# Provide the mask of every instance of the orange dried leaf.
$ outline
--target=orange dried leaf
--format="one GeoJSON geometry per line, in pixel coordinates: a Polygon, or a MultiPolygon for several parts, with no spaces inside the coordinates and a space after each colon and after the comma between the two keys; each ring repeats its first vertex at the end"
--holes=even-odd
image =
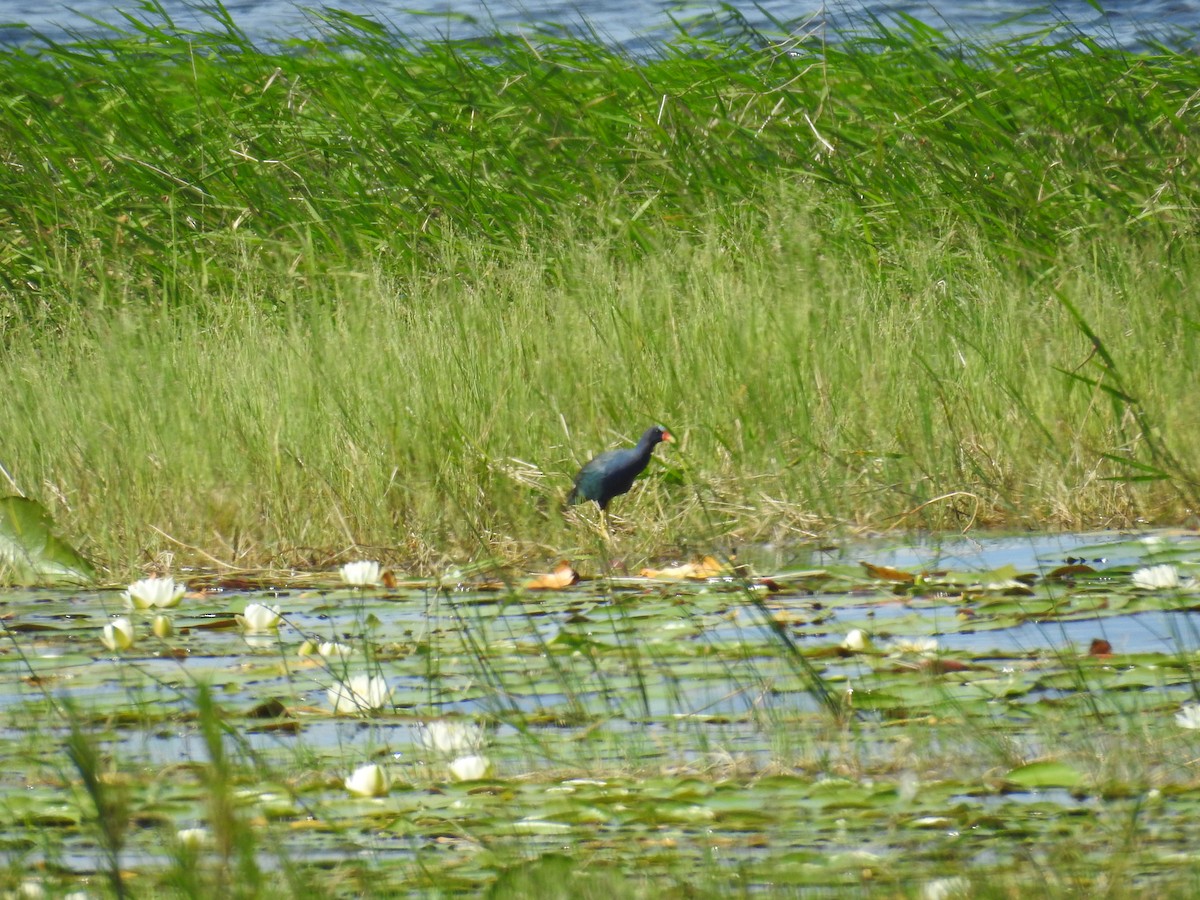
{"type": "Polygon", "coordinates": [[[728,573],[730,570],[711,555],[678,566],[656,569],[646,568],[641,570],[640,575],[647,578],[674,579],[703,579],[717,576],[728,573]]]}
{"type": "Polygon", "coordinates": [[[553,572],[538,574],[525,583],[524,587],[529,590],[559,590],[573,585],[579,582],[580,576],[570,563],[564,560],[560,562],[553,572]]]}
{"type": "Polygon", "coordinates": [[[690,577],[693,571],[691,563],[686,563],[678,566],[668,567],[661,569],[644,569],[639,573],[644,577],[651,578],[676,580],[690,577]]]}
{"type": "Polygon", "coordinates": [[[783,625],[806,625],[810,621],[809,617],[790,610],[780,610],[773,613],[772,617],[776,623],[783,625]]]}
{"type": "Polygon", "coordinates": [[[644,578],[681,579],[687,577],[692,570],[692,563],[686,563],[681,565],[672,567],[666,567],[661,569],[645,568],[641,569],[639,574],[644,578]]]}
{"type": "Polygon", "coordinates": [[[909,584],[915,582],[915,576],[910,573],[884,566],[879,566],[863,561],[859,562],[870,577],[891,582],[909,584]]]}

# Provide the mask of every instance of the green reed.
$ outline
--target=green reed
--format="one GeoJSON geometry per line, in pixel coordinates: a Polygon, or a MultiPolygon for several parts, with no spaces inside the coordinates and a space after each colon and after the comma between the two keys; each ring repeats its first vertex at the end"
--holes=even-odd
{"type": "Polygon", "coordinates": [[[218,9],[207,31],[182,31],[164,19],[113,33],[0,53],[5,108],[0,117],[0,411],[11,428],[0,464],[110,567],[133,567],[168,552],[212,564],[323,563],[363,546],[424,569],[487,552],[505,558],[593,552],[594,531],[558,511],[575,467],[659,420],[684,437],[614,509],[636,529],[620,548],[645,555],[849,527],[1095,526],[1136,521],[1177,522],[1189,508],[1185,449],[1195,441],[1195,178],[1191,110],[1200,61],[1164,49],[1134,54],[1075,39],[968,45],[917,25],[826,42],[741,32],[678,38],[647,59],[555,34],[413,45],[358,17],[326,14],[324,38],[257,47],[218,9]],[[1089,329],[1111,356],[1100,373],[1089,329]]]}

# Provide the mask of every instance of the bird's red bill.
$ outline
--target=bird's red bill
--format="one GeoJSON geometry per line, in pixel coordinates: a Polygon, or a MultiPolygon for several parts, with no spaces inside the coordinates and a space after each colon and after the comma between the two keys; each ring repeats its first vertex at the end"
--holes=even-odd
{"type": "Polygon", "coordinates": [[[662,440],[665,442],[676,442],[676,440],[670,432],[664,430],[662,434],[662,440]]]}

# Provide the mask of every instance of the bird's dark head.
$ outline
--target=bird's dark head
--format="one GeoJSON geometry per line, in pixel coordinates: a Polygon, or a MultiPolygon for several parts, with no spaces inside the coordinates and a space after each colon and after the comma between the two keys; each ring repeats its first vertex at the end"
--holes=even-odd
{"type": "Polygon", "coordinates": [[[647,433],[654,444],[661,442],[675,442],[675,439],[671,433],[661,425],[656,425],[649,429],[647,433]]]}

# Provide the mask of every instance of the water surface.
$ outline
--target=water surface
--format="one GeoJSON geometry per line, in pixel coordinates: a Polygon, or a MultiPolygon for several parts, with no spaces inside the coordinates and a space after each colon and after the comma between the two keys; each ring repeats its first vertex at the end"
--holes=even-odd
{"type": "MultiPolygon", "coordinates": [[[[769,32],[779,31],[779,23],[795,36],[821,27],[833,32],[849,30],[872,18],[894,27],[909,17],[965,38],[991,34],[995,39],[1049,25],[1074,30],[1110,44],[1136,48],[1153,41],[1182,42],[1200,26],[1200,4],[1191,0],[1106,0],[1097,7],[1085,0],[1064,0],[1048,5],[996,0],[969,0],[943,3],[889,2],[794,3],[789,0],[764,0],[760,3],[649,3],[627,0],[516,2],[497,0],[485,4],[466,0],[347,0],[326,6],[369,17],[410,38],[464,37],[492,30],[528,30],[543,25],[570,26],[636,52],[649,52],[677,27],[671,21],[687,21],[708,14],[729,20],[732,9],[752,27],[769,32]]],[[[102,33],[103,25],[124,26],[122,11],[141,18],[140,4],[107,0],[75,0],[69,4],[11,0],[4,6],[0,21],[20,22],[57,39],[67,32],[102,33]]],[[[224,5],[238,26],[256,41],[319,35],[323,26],[305,10],[323,6],[285,0],[231,0],[224,5]]],[[[181,27],[194,28],[212,22],[203,15],[204,4],[181,0],[161,0],[164,12],[181,27]]],[[[22,39],[17,31],[2,32],[10,40],[22,39]]]]}

